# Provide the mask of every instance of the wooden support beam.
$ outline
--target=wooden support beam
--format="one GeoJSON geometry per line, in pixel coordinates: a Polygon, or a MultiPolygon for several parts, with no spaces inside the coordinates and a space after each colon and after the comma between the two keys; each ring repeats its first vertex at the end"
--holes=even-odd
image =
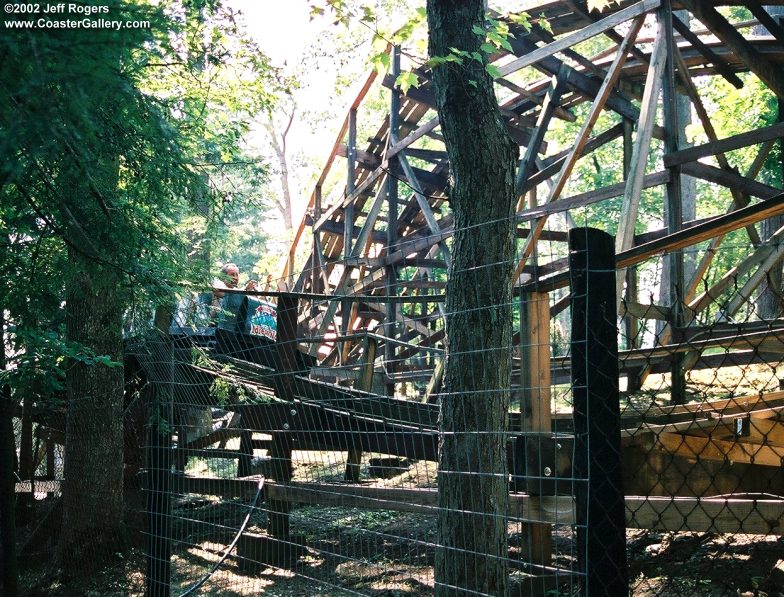
{"type": "MultiPolygon", "coordinates": [[[[573,12],[581,16],[586,21],[590,23],[594,23],[598,21],[598,18],[585,11],[579,3],[572,0],[564,0],[565,5],[569,7],[573,12]]],[[[623,36],[614,29],[611,28],[603,32],[604,35],[617,44],[623,41],[623,36]]],[[[642,63],[647,64],[649,61],[649,57],[640,50],[633,46],[629,51],[642,63]]]]}
{"type": "MultiPolygon", "coordinates": [[[[431,207],[421,188],[419,182],[404,153],[398,155],[399,162],[407,179],[429,228],[434,235],[440,235],[441,231],[440,227],[434,215],[431,207]]],[[[439,242],[444,261],[448,266],[451,260],[450,252],[445,242],[439,242]]]]}
{"type": "MultiPolygon", "coordinates": [[[[552,428],[551,415],[550,311],[549,294],[532,292],[521,297],[521,366],[521,411],[523,415],[523,432],[532,431],[543,431],[550,432],[552,428]]],[[[528,553],[532,562],[542,565],[549,565],[552,561],[552,526],[547,524],[530,524],[523,538],[528,542],[528,553]]],[[[531,485],[537,485],[534,480],[531,485]]]]}
{"type": "Polygon", "coordinates": [[[768,277],[772,268],[778,264],[784,257],[784,244],[781,242],[784,237],[784,227],[774,233],[775,240],[767,245],[770,249],[762,260],[758,262],[758,268],[744,283],[742,287],[737,291],[729,302],[722,308],[716,322],[730,321],[737,312],[747,301],[751,299],[753,293],[768,277]]]}
{"type": "Polygon", "coordinates": [[[437,117],[435,117],[420,126],[411,133],[399,141],[397,140],[389,147],[385,153],[385,159],[387,160],[396,155],[401,151],[423,137],[429,134],[439,125],[439,121],[437,117]]]}
{"type": "Polygon", "coordinates": [[[566,90],[566,71],[562,68],[557,75],[553,77],[551,85],[547,93],[538,118],[534,132],[530,140],[524,156],[519,165],[515,182],[515,188],[518,195],[522,193],[523,184],[528,178],[533,169],[536,157],[555,110],[562,95],[566,90]]]}
{"type": "MultiPolygon", "coordinates": [[[[601,86],[600,82],[577,71],[571,67],[567,67],[568,76],[567,80],[569,85],[578,94],[589,98],[594,97],[598,94],[601,86]]],[[[607,106],[625,118],[636,121],[639,111],[629,99],[616,91],[607,98],[607,106]]],[[[513,48],[516,55],[525,55],[538,49],[533,42],[525,38],[511,39],[509,41],[513,48]]],[[[565,63],[551,56],[541,60],[536,66],[550,75],[556,75],[565,63]]]]}
{"type": "Polygon", "coordinates": [[[784,98],[784,73],[781,68],[759,53],[712,5],[702,0],[680,0],[681,4],[708,27],[731,51],[779,97],[784,98]]]}
{"type": "MultiPolygon", "coordinates": [[[[672,0],[662,0],[662,5],[657,15],[666,43],[666,65],[662,75],[662,92],[663,118],[665,126],[664,150],[665,154],[678,152],[679,148],[679,116],[676,106],[678,99],[676,92],[675,77],[676,60],[674,56],[677,48],[673,35],[672,17],[672,0]]],[[[680,329],[684,327],[686,320],[684,312],[684,260],[682,250],[674,250],[664,257],[664,264],[669,274],[669,285],[668,289],[671,318],[669,322],[671,329],[680,329]]],[[[665,214],[669,233],[674,233],[682,229],[683,225],[681,168],[677,165],[666,167],[670,173],[670,179],[666,186],[665,214]]],[[[674,403],[682,403],[686,401],[685,373],[682,356],[678,354],[672,356],[671,367],[670,400],[674,403]]]]}
{"type": "MultiPolygon", "coordinates": [[[[501,105],[501,110],[512,110],[516,112],[528,108],[527,102],[541,106],[544,102],[544,98],[502,77],[495,79],[495,83],[503,86],[515,92],[518,96],[501,105]],[[526,108],[520,107],[526,103],[526,108]]],[[[568,122],[573,122],[577,119],[573,113],[558,106],[554,112],[554,116],[568,122]]]]}
{"type": "MultiPolygon", "coordinates": [[[[710,142],[716,142],[718,138],[709,115],[703,103],[695,85],[688,73],[688,69],[684,63],[680,51],[675,47],[674,55],[683,85],[686,89],[707,136],[710,142]]],[[[700,261],[694,269],[691,280],[687,283],[684,293],[684,301],[688,303],[692,300],[703,277],[713,259],[713,256],[723,240],[723,236],[719,236],[712,239],[709,247],[700,261]]],[[[748,196],[732,188],[731,192],[733,199],[730,209],[735,209],[746,206],[749,202],[748,196]]],[[[760,242],[759,235],[753,225],[746,228],[753,245],[757,246],[760,242]]],[[[730,171],[731,167],[723,153],[717,153],[716,158],[721,168],[730,171]]]]}
{"type": "Polygon", "coordinates": [[[700,145],[690,147],[664,156],[664,166],[669,167],[695,161],[701,158],[710,156],[749,146],[784,137],[784,123],[777,123],[772,125],[700,145]]]}
{"type": "MultiPolygon", "coordinates": [[[[364,346],[360,376],[357,382],[357,389],[363,392],[371,392],[373,383],[373,373],[378,343],[374,338],[366,337],[364,341],[364,346]]],[[[350,482],[358,482],[360,477],[360,468],[362,456],[362,448],[354,446],[348,450],[347,461],[344,477],[345,481],[350,482]]]]}
{"type": "Polygon", "coordinates": [[[743,87],[743,83],[722,58],[718,55],[700,39],[698,35],[691,31],[688,25],[679,19],[677,15],[673,15],[673,23],[674,29],[714,66],[718,73],[722,75],[730,84],[739,89],[743,87]]]}
{"type": "Polygon", "coordinates": [[[739,440],[731,441],[666,432],[656,435],[656,447],[668,453],[690,459],[697,459],[702,461],[725,462],[744,464],[753,464],[780,468],[784,463],[784,448],[743,442],[739,440]]]}
{"type": "MultiPolygon", "coordinates": [[[[539,170],[524,181],[521,193],[526,191],[546,181],[550,178],[558,173],[569,154],[569,149],[544,159],[544,165],[537,164],[539,170]]],[[[622,123],[613,126],[599,134],[592,137],[588,140],[580,153],[581,158],[621,136],[623,129],[622,123]]]]}
{"type": "MultiPolygon", "coordinates": [[[[632,246],[643,182],[654,124],[662,75],[665,65],[667,48],[661,27],[658,32],[646,78],[645,89],[641,105],[636,137],[633,142],[631,162],[629,168],[630,173],[626,183],[615,245],[616,254],[632,246]]],[[[620,271],[617,275],[617,291],[622,286],[626,271],[620,271]]],[[[619,301],[622,295],[619,291],[617,295],[619,301]]]]}
{"type": "MultiPolygon", "coordinates": [[[[305,210],[305,214],[315,205],[316,189],[321,189],[330,171],[339,147],[343,142],[343,138],[347,130],[349,117],[347,115],[337,135],[335,143],[313,191],[305,210]]],[[[281,277],[283,281],[289,280],[293,277],[294,261],[299,242],[304,232],[306,225],[305,215],[304,216],[297,227],[281,277]]],[[[361,104],[377,76],[377,72],[374,69],[368,76],[353,102],[352,107],[356,108],[361,104]]]]}
{"type": "MultiPolygon", "coordinates": [[[[601,114],[606,102],[614,87],[628,55],[628,48],[633,44],[645,18],[637,16],[632,24],[623,43],[619,47],[614,60],[609,68],[608,73],[599,90],[588,114],[578,134],[573,147],[565,159],[562,165],[556,181],[551,188],[545,203],[551,203],[557,199],[566,184],[574,166],[581,153],[596,122],[601,114]]],[[[527,238],[521,253],[521,257],[515,269],[513,280],[517,280],[528,258],[532,254],[539,236],[546,223],[546,216],[537,219],[532,229],[532,234],[527,238]]]]}
{"type": "Polygon", "coordinates": [[[703,310],[719,297],[731,284],[755,268],[759,270],[766,271],[763,267],[766,261],[776,252],[780,251],[779,244],[784,238],[784,229],[780,229],[773,234],[770,239],[761,244],[754,252],[724,274],[720,279],[689,303],[689,308],[697,313],[703,310]]]}
{"type": "Polygon", "coordinates": [[[645,260],[656,254],[690,246],[709,239],[714,236],[727,233],[776,215],[784,213],[784,192],[770,199],[711,219],[701,224],[682,230],[670,235],[632,248],[616,256],[616,268],[626,267],[645,260]]]}
{"type": "Polygon", "coordinates": [[[779,44],[784,44],[784,30],[777,20],[756,0],[745,0],[744,3],[764,28],[777,40],[779,44]]]}
{"type": "Polygon", "coordinates": [[[660,4],[659,0],[644,0],[627,8],[612,14],[592,24],[529,53],[500,67],[500,75],[505,76],[538,62],[563,50],[604,32],[620,24],[656,9],[660,4]]]}
{"type": "Polygon", "coordinates": [[[724,170],[699,162],[691,162],[682,165],[682,172],[686,174],[728,187],[750,195],[764,199],[768,199],[777,196],[781,190],[758,182],[754,180],[740,175],[734,172],[724,170]]]}

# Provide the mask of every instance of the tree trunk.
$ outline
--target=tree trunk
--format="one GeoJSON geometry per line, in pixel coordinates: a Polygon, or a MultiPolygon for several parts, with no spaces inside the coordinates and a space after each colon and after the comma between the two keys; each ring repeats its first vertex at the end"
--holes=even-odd
{"type": "Polygon", "coordinates": [[[279,141],[272,117],[265,125],[270,137],[272,147],[278,160],[280,168],[280,179],[282,190],[282,199],[275,202],[283,218],[287,231],[293,230],[292,207],[292,203],[289,182],[289,170],[287,160],[287,135],[292,125],[295,113],[295,108],[293,108],[289,118],[288,124],[281,134],[279,141]]]}
{"type": "MultiPolygon", "coordinates": [[[[87,574],[97,569],[123,547],[123,367],[94,363],[90,364],[73,360],[67,370],[68,413],[67,417],[63,491],[63,521],[56,559],[66,575],[87,574]]],[[[122,361],[122,308],[117,296],[117,288],[111,282],[113,272],[101,271],[91,264],[82,268],[83,276],[74,279],[68,291],[66,309],[66,328],[68,340],[83,345],[98,355],[106,355],[113,361],[122,361]]]]}
{"type": "MultiPolygon", "coordinates": [[[[454,186],[449,193],[455,220],[453,254],[448,280],[446,304],[447,360],[440,415],[438,544],[435,563],[436,595],[474,594],[505,595],[507,588],[507,542],[506,521],[508,497],[505,439],[510,393],[512,310],[512,260],[515,248],[513,235],[514,181],[517,149],[505,131],[490,79],[481,63],[467,58],[461,66],[451,63],[435,67],[433,74],[438,112],[450,161],[454,186]]],[[[452,47],[465,52],[479,52],[484,39],[473,31],[474,26],[484,28],[483,0],[427,0],[430,56],[446,56],[452,47]]]]}

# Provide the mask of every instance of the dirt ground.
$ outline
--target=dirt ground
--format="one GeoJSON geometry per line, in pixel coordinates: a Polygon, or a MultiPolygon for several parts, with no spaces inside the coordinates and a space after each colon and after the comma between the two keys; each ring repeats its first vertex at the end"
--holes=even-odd
{"type": "MultiPolygon", "coordinates": [[[[308,548],[291,566],[249,565],[233,551],[195,594],[234,597],[259,594],[284,597],[350,595],[393,596],[433,594],[435,520],[431,515],[310,505],[295,507],[291,513],[291,530],[308,548]]],[[[778,536],[669,533],[630,529],[627,533],[628,575],[631,596],[649,597],[714,596],[784,596],[784,538],[778,536]]],[[[201,580],[224,554],[247,513],[247,501],[185,495],[177,501],[174,514],[175,543],[172,564],[172,596],[180,596],[201,580]]],[[[142,547],[117,554],[115,565],[78,584],[65,584],[47,576],[47,553],[39,553],[37,561],[23,562],[22,586],[26,595],[103,596],[143,595],[146,564],[142,547]]],[[[509,525],[510,575],[513,595],[580,595],[579,582],[569,571],[577,569],[573,528],[563,527],[554,530],[555,564],[560,570],[555,584],[533,591],[521,562],[527,560],[523,525],[509,525]]],[[[689,387],[714,399],[731,387],[735,395],[778,389],[778,371],[753,366],[732,379],[707,372],[693,375],[689,387]]],[[[295,452],[295,481],[341,482],[346,454],[335,452],[295,452]]],[[[361,476],[372,484],[405,487],[435,487],[436,463],[419,462],[391,479],[371,479],[364,463],[361,476]]],[[[190,467],[189,474],[233,477],[237,471],[226,469],[224,462],[199,461],[190,467]]],[[[264,534],[268,520],[263,508],[253,514],[246,532],[264,534]]],[[[643,396],[650,404],[659,402],[658,388],[667,388],[666,378],[648,381],[649,394],[643,396]]]]}
{"type": "MultiPolygon", "coordinates": [[[[434,519],[429,515],[335,507],[301,506],[291,512],[291,531],[305,539],[308,550],[288,569],[261,564],[248,571],[242,559],[231,555],[195,594],[234,597],[261,594],[280,597],[358,595],[383,596],[426,595],[433,594],[434,519]]],[[[784,539],[778,536],[671,533],[628,530],[627,543],[630,595],[637,597],[724,596],[784,596],[784,539]]],[[[180,596],[204,576],[220,558],[239,527],[241,508],[228,509],[225,503],[206,501],[176,513],[180,519],[172,565],[172,596],[180,596]]],[[[143,595],[145,564],[143,549],[134,549],[117,556],[115,565],[79,584],[65,584],[45,578],[45,561],[25,569],[22,585],[29,596],[53,595],[98,597],[106,595],[143,595]]],[[[512,595],[580,595],[577,579],[564,573],[560,585],[545,592],[531,592],[525,576],[514,563],[521,558],[523,540],[522,529],[510,525],[510,550],[512,595]]],[[[555,530],[556,564],[565,568],[576,567],[572,529],[564,528],[555,530]]],[[[267,517],[262,512],[254,516],[248,532],[263,532],[267,517]]]]}

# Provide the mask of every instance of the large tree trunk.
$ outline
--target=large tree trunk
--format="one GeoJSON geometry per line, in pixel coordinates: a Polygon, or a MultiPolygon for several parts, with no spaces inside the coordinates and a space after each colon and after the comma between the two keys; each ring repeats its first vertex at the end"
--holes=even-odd
{"type": "MultiPolygon", "coordinates": [[[[73,360],[67,370],[68,413],[67,417],[63,493],[63,518],[57,560],[66,575],[86,574],[96,569],[123,547],[123,367],[73,360]]],[[[84,276],[74,279],[67,295],[66,314],[67,338],[117,362],[122,361],[122,309],[116,286],[110,283],[114,272],[102,271],[94,266],[82,268],[84,276]]]]}
{"type": "MultiPolygon", "coordinates": [[[[505,131],[490,79],[482,64],[467,58],[461,66],[451,63],[434,68],[433,75],[439,116],[455,182],[450,194],[455,223],[453,258],[450,268],[446,302],[447,360],[440,415],[438,544],[435,563],[436,595],[474,594],[505,595],[507,584],[507,540],[506,521],[508,493],[505,443],[511,367],[512,298],[511,285],[514,244],[512,216],[514,209],[514,172],[518,150],[505,131]]],[[[471,29],[484,26],[483,0],[427,0],[430,56],[446,56],[454,49],[478,53],[484,40],[471,29]]]]}

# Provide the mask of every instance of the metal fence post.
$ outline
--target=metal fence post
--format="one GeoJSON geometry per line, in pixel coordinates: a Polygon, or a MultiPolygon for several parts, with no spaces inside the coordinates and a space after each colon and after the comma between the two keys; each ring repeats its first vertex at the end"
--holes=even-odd
{"type": "Polygon", "coordinates": [[[624,596],[629,593],[627,573],[624,498],[621,461],[615,269],[614,239],[598,229],[580,228],[569,232],[572,324],[572,382],[574,407],[577,520],[578,559],[585,574],[585,595],[624,596]]]}

